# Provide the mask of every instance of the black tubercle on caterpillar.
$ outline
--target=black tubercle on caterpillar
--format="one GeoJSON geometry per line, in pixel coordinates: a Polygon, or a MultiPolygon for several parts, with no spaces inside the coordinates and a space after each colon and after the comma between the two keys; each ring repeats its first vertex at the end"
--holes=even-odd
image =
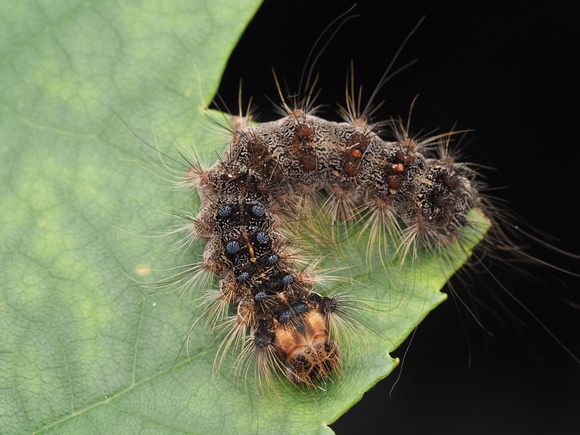
{"type": "MultiPolygon", "coordinates": [[[[494,172],[487,171],[489,186],[510,186],[503,195],[509,206],[548,234],[557,234],[566,250],[577,252],[578,233],[572,192],[578,184],[573,174],[578,160],[574,114],[566,101],[575,101],[577,68],[571,62],[577,37],[568,14],[504,8],[501,13],[480,11],[476,17],[467,6],[447,10],[439,4],[434,11],[413,11],[409,5],[390,6],[388,25],[364,5],[359,5],[360,21],[349,22],[349,32],[339,32],[325,54],[318,67],[322,92],[317,101],[329,104],[343,101],[344,78],[350,59],[354,59],[357,80],[370,92],[393,53],[393,48],[425,12],[428,18],[405,50],[409,58],[419,58],[419,63],[401,74],[383,90],[386,117],[407,112],[410,102],[418,92],[421,96],[415,108],[412,123],[418,130],[430,131],[439,127],[450,130],[454,121],[476,130],[463,152],[483,165],[499,168],[494,172]]],[[[494,310],[491,317],[482,320],[487,329],[498,317],[503,322],[525,323],[532,333],[515,333],[490,352],[494,357],[487,367],[496,380],[492,385],[510,398],[523,388],[529,396],[537,389],[540,397],[552,396],[549,402],[544,399],[526,402],[518,395],[518,401],[526,406],[511,407],[513,415],[502,428],[508,433],[518,419],[526,428],[539,420],[530,417],[540,405],[558,414],[577,405],[564,379],[578,373],[578,367],[539,327],[497,290],[498,284],[492,280],[480,288],[472,284],[468,294],[487,303],[494,302],[487,296],[499,294],[502,301],[515,316],[494,310]],[[541,345],[530,345],[538,352],[551,354],[539,365],[533,365],[533,352],[524,352],[531,338],[542,341],[541,345]],[[547,376],[544,367],[554,367],[547,376]]],[[[405,415],[404,409],[397,407],[397,392],[415,379],[422,379],[406,408],[415,409],[424,400],[429,403],[419,409],[440,421],[435,412],[448,416],[446,423],[453,420],[468,403],[476,408],[480,401],[461,394],[463,388],[452,385],[466,383],[472,388],[467,395],[487,397],[490,415],[500,415],[498,395],[481,393],[488,381],[466,378],[475,374],[464,370],[469,354],[464,325],[457,320],[451,328],[437,326],[420,328],[405,365],[403,384],[396,388],[389,419],[405,415]],[[443,361],[436,369],[420,370],[414,375],[412,365],[423,359],[443,361]],[[420,344],[422,332],[437,343],[436,347],[420,344]],[[445,349],[440,358],[432,358],[439,349],[445,349]],[[451,356],[454,347],[460,349],[457,356],[451,356]],[[441,337],[431,335],[430,331],[440,331],[441,337]],[[453,397],[440,398],[447,390],[453,397]],[[412,355],[422,351],[424,358],[412,355]],[[435,403],[446,403],[443,409],[435,403]]],[[[269,70],[273,67],[290,82],[300,76],[305,57],[320,31],[320,17],[334,18],[338,12],[295,6],[296,14],[284,10],[285,19],[281,22],[281,11],[268,1],[255,19],[267,28],[250,28],[231,61],[252,65],[251,75],[241,66],[226,74],[219,92],[222,98],[234,97],[226,106],[236,107],[238,77],[243,77],[244,93],[258,99],[263,95],[276,95],[269,70]],[[280,28],[294,29],[300,21],[300,31],[281,36],[280,28]],[[244,41],[251,41],[251,32],[256,32],[256,42],[246,42],[252,49],[244,52],[244,41]],[[255,56],[256,45],[269,55],[255,56]]],[[[577,312],[546,300],[546,285],[538,288],[521,274],[528,273],[553,286],[555,291],[566,292],[565,277],[544,271],[534,261],[517,269],[515,277],[494,268],[493,275],[549,327],[577,355],[577,335],[570,336],[578,327],[577,312]],[[550,303],[553,313],[541,308],[550,303]]],[[[578,264],[535,247],[530,254],[574,271],[578,264]]],[[[448,303],[434,312],[427,321],[458,319],[454,306],[448,303]]],[[[472,347],[474,366],[486,359],[477,343],[472,347]]],[[[410,431],[417,420],[401,417],[403,427],[410,431]]],[[[264,112],[270,103],[263,99],[258,105],[265,119],[264,112]]],[[[369,394],[386,396],[388,392],[376,389],[369,394]]],[[[498,431],[493,422],[481,425],[498,431]]],[[[570,289],[578,289],[577,281],[572,281],[570,289]]],[[[519,225],[521,221],[511,219],[512,224],[519,225]]],[[[368,402],[361,407],[373,409],[368,402]]],[[[377,406],[385,401],[374,399],[377,406]]],[[[483,268],[489,267],[484,257],[483,268]]],[[[470,421],[483,421],[475,416],[470,421]]]]}

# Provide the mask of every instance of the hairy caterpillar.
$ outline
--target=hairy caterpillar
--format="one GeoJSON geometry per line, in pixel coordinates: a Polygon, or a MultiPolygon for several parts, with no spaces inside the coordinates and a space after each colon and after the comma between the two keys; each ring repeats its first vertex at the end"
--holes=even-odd
{"type": "MultiPolygon", "coordinates": [[[[297,44],[297,48],[301,48],[304,47],[299,44],[299,43],[295,43],[297,44]]],[[[460,115],[456,117],[453,117],[453,120],[457,119],[461,119],[460,115]]],[[[222,91],[220,93],[223,95],[227,94],[226,93],[222,91]]],[[[505,152],[503,150],[501,155],[504,156],[505,152]]],[[[258,94],[259,92],[259,91],[257,92],[251,92],[254,94],[258,94]]],[[[408,30],[408,26],[407,29],[402,29],[403,32],[407,30],[408,30]]],[[[422,58],[422,62],[425,63],[427,63],[427,61],[424,61],[422,58]]],[[[333,101],[332,99],[330,100],[323,100],[326,101],[333,101]]],[[[407,98],[406,105],[408,104],[408,100],[407,98]]],[[[269,81],[263,81],[266,83],[269,81]]],[[[521,158],[520,160],[517,161],[521,161],[521,158]]],[[[340,89],[340,88],[341,87],[337,88],[340,89]]],[[[304,52],[303,50],[302,52],[304,52]]],[[[256,69],[258,69],[257,67],[256,69]]],[[[477,125],[479,125],[478,123],[477,125]]],[[[236,82],[237,84],[237,81],[236,82]]],[[[336,90],[336,87],[335,88],[336,90]]],[[[520,152],[521,154],[521,151],[520,152]]]]}
{"type": "Polygon", "coordinates": [[[340,350],[329,332],[332,317],[342,310],[341,298],[324,297],[313,291],[314,277],[297,269],[295,255],[288,251],[288,239],[277,230],[282,224],[280,218],[299,215],[304,202],[310,202],[317,191],[324,189],[331,194],[331,207],[335,212],[334,221],[368,211],[379,226],[396,226],[380,231],[390,234],[412,254],[422,245],[444,246],[461,239],[460,228],[478,226],[468,219],[468,212],[480,203],[470,173],[446,155],[437,158],[425,153],[428,144],[413,141],[402,133],[397,142],[382,141],[365,120],[354,114],[351,123],[333,123],[296,109],[287,108],[290,113],[278,121],[251,126],[244,123],[234,130],[234,136],[221,158],[207,171],[192,169],[189,177],[201,196],[201,207],[191,231],[207,243],[204,255],[204,269],[220,278],[220,302],[236,305],[238,310],[233,329],[242,328],[250,330],[251,350],[266,367],[258,370],[265,371],[272,365],[279,365],[292,382],[310,385],[329,377],[340,361],[340,350]],[[398,230],[397,219],[404,222],[407,230],[398,230]]]}

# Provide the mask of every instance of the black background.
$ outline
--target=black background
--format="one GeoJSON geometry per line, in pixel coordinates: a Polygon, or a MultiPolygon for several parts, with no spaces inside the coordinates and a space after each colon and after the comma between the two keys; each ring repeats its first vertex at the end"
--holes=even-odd
{"type": "MultiPolygon", "coordinates": [[[[456,124],[458,129],[475,129],[462,142],[469,160],[496,168],[486,172],[490,186],[507,187],[491,192],[519,215],[511,220],[516,224],[537,229],[542,236],[565,250],[580,253],[578,208],[579,136],[578,127],[579,35],[575,12],[557,5],[505,4],[500,8],[470,5],[447,7],[434,2],[429,7],[389,2],[386,11],[376,9],[377,2],[360,2],[351,14],[360,16],[348,21],[332,40],[313,70],[320,74],[318,103],[328,104],[327,115],[336,119],[336,103],[343,104],[347,69],[354,60],[356,82],[363,85],[367,99],[398,47],[424,14],[426,19],[401,54],[398,67],[416,58],[418,62],[395,77],[380,92],[379,98],[386,101],[376,117],[407,116],[412,98],[420,95],[413,113],[412,131],[449,130],[456,124]]],[[[493,273],[540,321],[522,309],[493,281],[471,273],[466,279],[469,285],[455,280],[455,288],[461,298],[478,297],[478,317],[495,336],[491,337],[452,298],[434,311],[418,329],[411,344],[408,340],[394,355],[401,357],[408,348],[400,379],[391,393],[398,371],[378,385],[331,427],[339,434],[378,428],[384,433],[445,433],[494,434],[577,433],[580,429],[580,366],[540,325],[546,325],[576,356],[580,356],[580,312],[566,301],[580,303],[580,279],[532,265],[523,267],[531,276],[519,270],[494,266],[493,273]]],[[[219,91],[221,107],[237,114],[240,78],[246,104],[251,95],[263,122],[277,118],[267,97],[279,101],[271,69],[295,91],[307,57],[315,41],[330,22],[352,6],[353,2],[265,1],[230,60],[219,91]]],[[[580,262],[537,246],[531,246],[531,254],[574,271],[580,271],[580,262]]]]}

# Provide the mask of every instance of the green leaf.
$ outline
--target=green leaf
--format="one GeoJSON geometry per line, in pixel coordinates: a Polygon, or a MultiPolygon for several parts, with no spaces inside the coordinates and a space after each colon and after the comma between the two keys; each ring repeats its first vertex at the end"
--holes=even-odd
{"type": "MultiPolygon", "coordinates": [[[[230,1],[201,0],[145,1],[67,1],[3,3],[0,7],[0,152],[3,164],[0,174],[0,256],[0,433],[233,433],[256,432],[301,433],[332,432],[326,425],[334,421],[397,364],[389,355],[432,308],[445,298],[438,290],[468,254],[461,251],[449,261],[434,259],[419,277],[408,263],[387,276],[377,255],[367,261],[364,248],[351,246],[350,258],[358,252],[360,266],[340,272],[354,280],[340,284],[342,289],[379,307],[366,318],[380,334],[354,334],[344,345],[344,374],[318,391],[303,390],[276,380],[277,394],[257,394],[252,374],[236,377],[226,366],[216,375],[213,362],[221,339],[213,332],[196,326],[182,353],[180,348],[200,311],[198,299],[204,289],[194,288],[184,294],[159,287],[159,282],[183,269],[171,269],[200,260],[204,244],[196,242],[185,253],[178,246],[183,235],[156,236],[170,232],[176,221],[169,211],[191,209],[195,196],[172,189],[156,163],[162,158],[183,177],[180,164],[156,153],[138,138],[178,160],[177,148],[191,148],[210,164],[223,149],[228,138],[218,135],[198,108],[210,103],[231,50],[260,3],[256,0],[230,1]]],[[[340,260],[328,261],[323,266],[340,266],[340,260]]]]}

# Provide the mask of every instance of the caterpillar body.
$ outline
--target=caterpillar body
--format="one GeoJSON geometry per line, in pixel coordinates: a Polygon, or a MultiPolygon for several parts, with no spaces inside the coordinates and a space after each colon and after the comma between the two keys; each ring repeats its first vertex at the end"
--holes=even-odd
{"type": "Polygon", "coordinates": [[[204,268],[220,279],[220,301],[238,306],[233,329],[245,328],[250,331],[252,353],[256,355],[260,373],[267,373],[268,367],[279,366],[291,381],[298,384],[313,385],[329,376],[340,362],[340,349],[330,332],[333,316],[339,316],[343,308],[340,298],[323,296],[313,291],[315,275],[297,269],[295,255],[287,247],[288,239],[279,230],[283,222],[300,215],[318,191],[326,190],[334,204],[329,207],[336,211],[333,222],[358,214],[372,213],[371,220],[390,227],[388,231],[410,250],[414,244],[444,246],[460,239],[460,230],[471,224],[467,213],[480,203],[472,172],[464,166],[455,163],[450,155],[434,156],[429,147],[434,138],[418,143],[399,131],[397,141],[383,141],[363,119],[340,123],[328,121],[300,110],[293,110],[287,116],[277,121],[250,126],[244,119],[239,119],[231,141],[220,159],[206,172],[193,167],[186,178],[197,187],[202,202],[199,215],[195,218],[192,233],[207,242],[204,257],[204,268]]]}

